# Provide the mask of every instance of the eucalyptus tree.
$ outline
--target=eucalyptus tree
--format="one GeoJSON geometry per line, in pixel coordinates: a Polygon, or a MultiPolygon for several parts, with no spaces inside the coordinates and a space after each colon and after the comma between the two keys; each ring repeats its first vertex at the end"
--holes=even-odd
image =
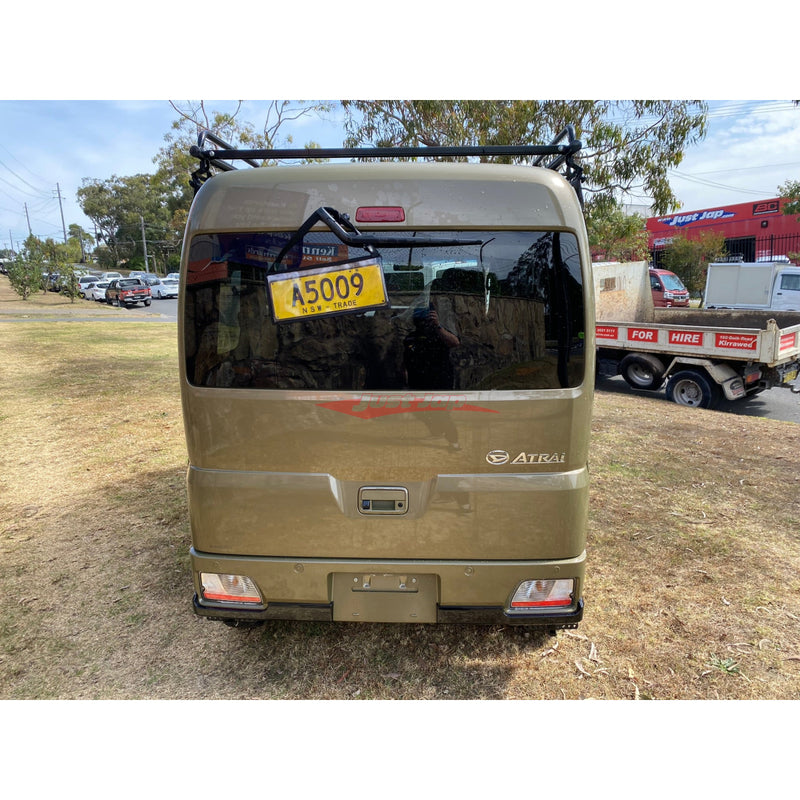
{"type": "Polygon", "coordinates": [[[84,179],[76,195],[84,213],[97,226],[98,238],[107,248],[111,255],[110,263],[117,266],[123,261],[141,257],[143,248],[142,239],[153,239],[153,244],[158,245],[167,233],[169,223],[168,202],[168,190],[161,181],[148,174],[120,177],[113,175],[108,180],[84,179]]]}
{"type": "MultiPolygon", "coordinates": [[[[154,178],[163,189],[168,211],[168,235],[172,237],[176,247],[180,244],[193,193],[189,183],[191,174],[197,167],[197,161],[189,152],[192,145],[196,144],[200,130],[208,130],[235,146],[250,149],[267,149],[293,146],[293,136],[286,132],[287,126],[305,117],[322,116],[331,109],[331,103],[281,100],[267,101],[259,111],[262,116],[257,124],[244,118],[245,108],[242,101],[236,101],[230,110],[211,109],[204,101],[187,101],[169,101],[176,114],[169,133],[164,136],[165,143],[153,160],[156,166],[154,178]]],[[[308,141],[304,146],[313,148],[317,144],[308,141]]]]}
{"type": "Polygon", "coordinates": [[[707,125],[707,106],[703,101],[672,100],[343,100],[346,118],[346,146],[372,145],[377,146],[539,144],[552,140],[566,125],[571,124],[584,146],[580,158],[584,171],[588,202],[620,201],[630,192],[651,197],[654,213],[665,213],[680,205],[670,185],[667,173],[681,163],[685,150],[705,136],[707,125]]]}

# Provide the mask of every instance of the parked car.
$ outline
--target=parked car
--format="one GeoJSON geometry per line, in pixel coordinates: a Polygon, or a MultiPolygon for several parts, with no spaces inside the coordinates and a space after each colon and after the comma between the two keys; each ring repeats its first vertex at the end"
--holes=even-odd
{"type": "Polygon", "coordinates": [[[78,278],[78,294],[85,299],[91,299],[91,289],[93,285],[97,283],[100,279],[98,276],[92,275],[83,275],[78,278]]]}
{"type": "Polygon", "coordinates": [[[151,287],[160,281],[157,275],[152,273],[147,273],[144,277],[140,278],[145,282],[145,284],[151,287]]]}
{"type": "Polygon", "coordinates": [[[649,273],[654,307],[687,307],[691,304],[689,292],[678,276],[669,271],[665,270],[650,268],[649,273]]]}
{"type": "Polygon", "coordinates": [[[91,298],[96,301],[106,302],[106,290],[110,282],[108,281],[100,281],[92,285],[90,292],[91,292],[91,298]]]}
{"type": "Polygon", "coordinates": [[[135,278],[121,278],[111,280],[106,290],[106,303],[110,305],[117,305],[122,308],[136,305],[138,302],[142,302],[145,307],[151,305],[151,293],[150,289],[141,279],[135,278]]]}
{"type": "Polygon", "coordinates": [[[102,272],[101,279],[110,281],[114,279],[119,279],[123,277],[121,273],[113,271],[108,272],[102,272]]]}
{"type": "Polygon", "coordinates": [[[151,274],[143,271],[131,271],[128,276],[128,277],[132,278],[136,278],[145,279],[151,274]]]}
{"type": "Polygon", "coordinates": [[[166,275],[167,280],[168,279],[172,279],[179,280],[180,274],[177,272],[173,272],[166,275]]]}
{"type": "Polygon", "coordinates": [[[179,283],[177,279],[165,278],[150,286],[153,299],[160,298],[178,298],[178,289],[179,283]]]}

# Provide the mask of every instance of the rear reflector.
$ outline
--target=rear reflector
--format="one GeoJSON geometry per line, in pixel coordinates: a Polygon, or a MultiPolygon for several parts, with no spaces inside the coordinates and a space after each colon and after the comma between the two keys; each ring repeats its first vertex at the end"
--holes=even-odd
{"type": "Polygon", "coordinates": [[[522,582],[517,588],[511,601],[509,611],[529,611],[538,609],[567,608],[573,605],[574,579],[560,579],[558,580],[530,580],[522,582]]]}
{"type": "Polygon", "coordinates": [[[406,220],[403,207],[359,207],[356,212],[356,222],[402,222],[406,220]]]}
{"type": "Polygon", "coordinates": [[[207,600],[238,603],[253,603],[260,604],[262,600],[260,593],[251,579],[246,576],[239,575],[208,573],[200,573],[200,579],[203,598],[207,600]]]}

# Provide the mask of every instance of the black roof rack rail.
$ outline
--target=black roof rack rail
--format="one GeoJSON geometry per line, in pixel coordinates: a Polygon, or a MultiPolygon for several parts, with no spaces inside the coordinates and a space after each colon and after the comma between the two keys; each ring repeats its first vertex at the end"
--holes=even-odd
{"type": "Polygon", "coordinates": [[[420,146],[348,148],[254,149],[242,149],[233,147],[208,130],[199,132],[197,145],[191,147],[190,154],[200,161],[198,169],[192,173],[191,185],[196,193],[205,181],[212,176],[211,168],[223,171],[238,169],[228,161],[242,160],[252,167],[261,167],[257,160],[362,158],[465,157],[516,156],[535,157],[533,165],[559,171],[573,187],[582,206],[583,202],[581,185],[582,169],[575,158],[582,147],[582,140],[576,139],[573,125],[567,125],[549,145],[438,146],[420,146]],[[206,148],[206,142],[210,142],[216,147],[206,148]]]}

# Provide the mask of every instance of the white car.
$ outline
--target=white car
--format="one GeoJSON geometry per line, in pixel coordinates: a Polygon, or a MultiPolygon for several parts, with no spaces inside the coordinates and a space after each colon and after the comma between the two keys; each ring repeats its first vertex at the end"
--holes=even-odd
{"type": "Polygon", "coordinates": [[[179,280],[180,275],[178,272],[174,272],[166,275],[167,280],[168,279],[172,279],[179,280]]]}
{"type": "Polygon", "coordinates": [[[104,302],[105,300],[106,289],[111,281],[100,281],[92,285],[90,296],[92,300],[104,302]]]}
{"type": "Polygon", "coordinates": [[[153,299],[173,298],[177,298],[179,282],[173,278],[167,277],[150,286],[153,299]]]}
{"type": "Polygon", "coordinates": [[[91,287],[100,280],[99,276],[93,275],[83,275],[78,278],[78,294],[85,299],[91,299],[91,287]]]}
{"type": "Polygon", "coordinates": [[[104,281],[110,281],[114,279],[118,279],[123,277],[120,272],[111,271],[102,273],[101,278],[104,281]]]}

